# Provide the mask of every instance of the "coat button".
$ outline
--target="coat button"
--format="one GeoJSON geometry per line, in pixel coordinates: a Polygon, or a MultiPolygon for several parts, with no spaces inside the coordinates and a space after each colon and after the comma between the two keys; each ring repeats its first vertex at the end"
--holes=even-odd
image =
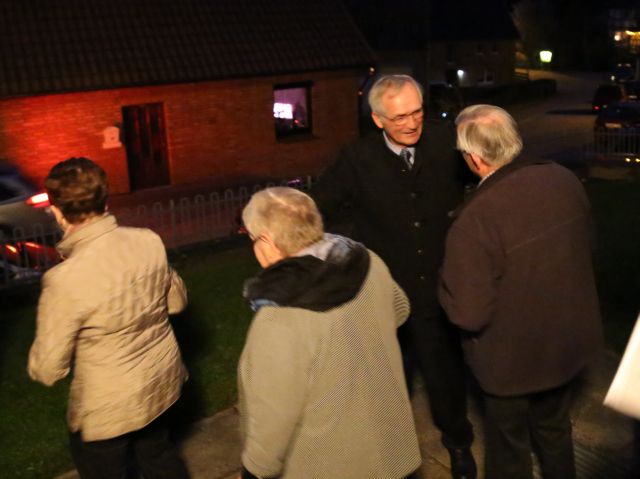
{"type": "Polygon", "coordinates": [[[422,226],[422,225],[420,221],[416,221],[413,223],[414,227],[419,228],[422,226]]]}

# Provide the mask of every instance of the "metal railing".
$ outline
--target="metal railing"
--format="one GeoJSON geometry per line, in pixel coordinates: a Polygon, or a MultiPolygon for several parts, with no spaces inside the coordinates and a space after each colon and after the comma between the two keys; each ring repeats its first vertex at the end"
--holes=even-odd
{"type": "MultiPolygon", "coordinates": [[[[313,178],[308,177],[278,182],[213,192],[186,197],[170,198],[147,205],[120,208],[113,211],[120,225],[149,228],[159,234],[168,249],[209,241],[227,238],[238,235],[242,226],[241,217],[242,210],[254,192],[272,186],[285,185],[308,191],[313,178]]],[[[34,225],[33,230],[26,232],[19,228],[0,236],[0,289],[38,280],[41,274],[59,261],[54,245],[59,238],[59,232],[44,231],[43,225],[34,225]]]]}
{"type": "Polygon", "coordinates": [[[620,160],[627,163],[635,162],[636,157],[640,159],[640,131],[636,133],[625,129],[618,129],[594,130],[594,139],[593,150],[596,155],[598,155],[600,160],[609,160],[613,161],[620,160]]]}
{"type": "Polygon", "coordinates": [[[594,130],[593,142],[584,147],[584,160],[588,167],[590,177],[609,179],[637,179],[640,175],[640,132],[631,131],[626,129],[609,129],[594,130]]]}

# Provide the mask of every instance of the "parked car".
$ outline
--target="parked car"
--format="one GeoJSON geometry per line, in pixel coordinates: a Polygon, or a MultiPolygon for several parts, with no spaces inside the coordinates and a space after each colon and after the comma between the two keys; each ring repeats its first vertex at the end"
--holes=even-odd
{"type": "Polygon", "coordinates": [[[613,83],[609,84],[599,85],[594,94],[592,102],[592,108],[595,113],[597,113],[611,104],[622,100],[626,99],[626,91],[624,86],[620,84],[613,83]]]}
{"type": "Polygon", "coordinates": [[[640,102],[636,101],[620,101],[610,104],[599,112],[595,122],[595,129],[623,131],[628,133],[640,135],[640,102]]]}
{"type": "Polygon", "coordinates": [[[629,81],[634,79],[635,73],[635,67],[629,63],[618,63],[611,73],[610,78],[611,81],[616,83],[629,81]]]}
{"type": "Polygon", "coordinates": [[[429,85],[429,103],[427,107],[427,115],[429,118],[448,119],[453,120],[464,107],[464,103],[458,87],[444,82],[431,81],[429,85]]]}
{"type": "Polygon", "coordinates": [[[60,260],[54,246],[59,238],[59,232],[54,218],[48,207],[49,203],[47,194],[36,189],[22,176],[18,169],[7,163],[0,162],[0,287],[2,287],[38,277],[47,268],[60,260]]]}

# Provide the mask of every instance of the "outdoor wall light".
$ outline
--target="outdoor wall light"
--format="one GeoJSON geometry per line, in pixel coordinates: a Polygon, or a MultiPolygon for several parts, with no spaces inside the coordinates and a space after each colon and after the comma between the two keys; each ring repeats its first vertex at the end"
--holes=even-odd
{"type": "Polygon", "coordinates": [[[458,69],[457,71],[457,75],[460,79],[461,78],[463,77],[465,73],[464,70],[460,69],[458,69]]]}
{"type": "Polygon", "coordinates": [[[102,132],[103,138],[102,148],[105,149],[118,148],[122,146],[120,139],[120,129],[116,126],[110,126],[105,128],[102,132]]]}

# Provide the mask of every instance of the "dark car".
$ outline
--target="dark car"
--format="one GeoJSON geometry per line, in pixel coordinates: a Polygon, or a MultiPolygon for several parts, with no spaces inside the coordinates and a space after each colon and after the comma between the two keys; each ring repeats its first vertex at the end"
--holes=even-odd
{"type": "Polygon", "coordinates": [[[624,86],[620,84],[612,83],[610,84],[604,84],[599,86],[595,91],[592,102],[592,110],[597,113],[611,104],[626,99],[626,91],[624,86]]]}
{"type": "Polygon", "coordinates": [[[596,152],[609,158],[616,156],[627,163],[640,163],[640,101],[620,101],[612,104],[600,111],[594,125],[595,144],[596,152]]]}
{"type": "Polygon", "coordinates": [[[628,63],[618,63],[611,73],[610,78],[611,81],[616,83],[629,81],[634,79],[635,73],[635,67],[628,63]]]}
{"type": "Polygon", "coordinates": [[[458,87],[442,82],[434,82],[429,83],[429,102],[427,108],[427,114],[430,118],[445,119],[454,119],[464,106],[463,100],[458,87]]]}
{"type": "Polygon", "coordinates": [[[28,182],[15,167],[7,163],[0,162],[0,287],[4,287],[38,277],[47,268],[59,261],[54,245],[59,238],[59,232],[54,218],[49,209],[49,203],[46,193],[39,191],[28,182]]]}
{"type": "Polygon", "coordinates": [[[640,134],[640,102],[636,101],[620,101],[609,105],[600,111],[595,122],[595,128],[602,130],[612,130],[634,134],[640,134]]]}

